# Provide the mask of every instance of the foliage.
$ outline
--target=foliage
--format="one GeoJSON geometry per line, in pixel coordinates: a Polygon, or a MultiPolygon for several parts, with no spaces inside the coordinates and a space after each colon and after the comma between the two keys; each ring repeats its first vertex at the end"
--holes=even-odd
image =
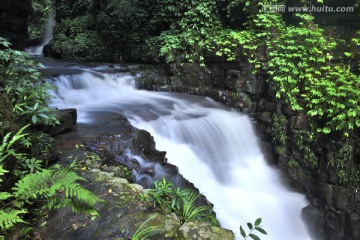
{"type": "Polygon", "coordinates": [[[156,234],[160,229],[156,228],[155,226],[151,226],[144,228],[145,225],[155,217],[152,216],[144,222],[139,226],[131,239],[134,240],[144,240],[151,236],[156,234]]]}
{"type": "Polygon", "coordinates": [[[0,114],[0,134],[2,141],[0,148],[0,229],[1,233],[0,238],[11,239],[15,230],[20,234],[27,234],[31,227],[23,227],[28,221],[29,217],[38,213],[34,209],[39,207],[48,208],[70,207],[73,212],[84,212],[96,216],[95,205],[100,199],[81,186],[78,182],[86,180],[74,172],[75,162],[68,167],[55,166],[50,169],[44,169],[43,161],[31,154],[34,141],[44,146],[37,145],[39,152],[46,152],[50,147],[49,136],[43,133],[34,133],[35,126],[39,124],[57,124],[55,111],[47,106],[50,97],[49,93],[50,85],[41,79],[41,75],[36,69],[37,65],[23,52],[12,50],[8,41],[0,37],[0,95],[2,99],[1,104],[2,110],[0,114]]]}
{"type": "Polygon", "coordinates": [[[32,0],[31,2],[33,11],[29,17],[28,26],[28,31],[31,39],[32,38],[40,38],[45,35],[44,34],[44,27],[51,13],[52,9],[52,0],[32,0]]]}
{"type": "Polygon", "coordinates": [[[16,160],[17,164],[27,171],[22,171],[17,182],[10,189],[9,187],[0,192],[0,200],[1,204],[0,215],[0,229],[4,236],[10,236],[13,229],[19,223],[26,223],[25,219],[29,208],[41,202],[44,208],[51,208],[70,207],[74,213],[82,212],[90,214],[94,216],[98,215],[94,208],[95,205],[100,199],[89,191],[85,189],[77,182],[86,180],[74,173],[75,161],[67,167],[61,167],[57,164],[51,169],[42,169],[39,160],[34,159],[30,159],[24,154],[16,152],[14,148],[15,143],[25,139],[26,140],[27,134],[23,133],[27,126],[25,126],[12,136],[11,133],[6,134],[0,147],[0,182],[4,182],[5,176],[16,175],[15,170],[5,168],[10,160],[16,160]]]}
{"type": "MultiPolygon", "coordinates": [[[[224,56],[230,61],[235,60],[241,47],[244,55],[249,56],[249,61],[253,63],[255,68],[270,76],[269,80],[274,84],[277,98],[284,98],[297,111],[303,111],[312,118],[314,131],[323,134],[328,134],[332,132],[341,131],[347,136],[355,128],[360,127],[360,121],[358,117],[360,112],[359,97],[359,87],[360,80],[359,75],[354,74],[347,63],[332,63],[333,53],[337,43],[332,39],[326,39],[323,30],[315,24],[312,16],[304,14],[297,14],[300,20],[298,26],[286,25],[280,13],[259,12],[264,4],[278,4],[282,1],[266,1],[258,3],[250,1],[230,1],[229,9],[243,4],[245,12],[250,12],[251,16],[247,23],[248,29],[241,30],[225,29],[221,25],[215,5],[213,1],[202,2],[192,1],[193,5],[189,4],[189,9],[182,9],[183,13],[178,13],[179,22],[169,30],[164,32],[157,38],[162,46],[159,54],[166,56],[167,61],[174,61],[176,56],[180,55],[182,60],[203,62],[206,54],[215,53],[219,56],[224,56]],[[260,55],[263,48],[265,55],[260,55]],[[261,63],[266,58],[267,64],[261,63]]],[[[355,37],[351,42],[357,46],[359,42],[355,37]]],[[[351,52],[345,55],[350,56],[351,52]]]]}
{"type": "Polygon", "coordinates": [[[339,183],[343,185],[346,185],[350,183],[356,186],[360,186],[360,174],[359,176],[360,169],[358,165],[354,164],[354,152],[353,145],[349,139],[343,139],[343,141],[338,141],[336,148],[339,150],[333,154],[328,154],[328,158],[327,167],[333,171],[337,175],[339,183]]]}
{"type": "Polygon", "coordinates": [[[52,45],[56,51],[61,53],[62,57],[70,59],[85,60],[114,60],[118,61],[122,59],[118,53],[124,50],[124,45],[130,43],[143,41],[147,35],[151,35],[154,30],[150,20],[148,12],[152,12],[153,5],[149,1],[111,0],[100,1],[88,0],[82,0],[70,1],[60,0],[55,2],[56,17],[57,25],[54,32],[55,37],[52,45]]]}
{"type": "Polygon", "coordinates": [[[214,215],[214,213],[210,207],[205,205],[197,206],[197,201],[200,195],[186,189],[180,189],[179,187],[175,187],[172,182],[168,182],[163,176],[162,180],[154,182],[154,189],[150,189],[143,197],[145,201],[153,203],[154,208],[159,207],[164,210],[169,210],[180,216],[183,222],[198,221],[206,221],[211,223],[215,225],[219,224],[214,215]]]}
{"type": "Polygon", "coordinates": [[[278,114],[274,114],[272,121],[272,136],[276,143],[282,145],[286,144],[287,138],[286,130],[287,126],[287,120],[285,116],[280,113],[276,113],[278,114]]]}
{"type": "Polygon", "coordinates": [[[99,33],[94,30],[94,16],[90,14],[82,16],[79,16],[73,19],[65,19],[55,26],[55,33],[57,36],[53,43],[55,51],[61,52],[63,57],[71,59],[85,60],[94,59],[101,60],[103,54],[105,50],[103,46],[104,41],[99,34],[99,33]]]}
{"type": "MultiPolygon", "coordinates": [[[[133,43],[147,45],[149,50],[161,56],[168,62],[200,62],[203,66],[208,59],[222,61],[235,61],[244,56],[254,66],[254,74],[260,74],[266,77],[269,85],[273,87],[274,96],[283,100],[290,104],[293,110],[308,116],[310,124],[310,136],[300,135],[295,136],[295,141],[299,142],[303,140],[310,145],[314,137],[325,137],[336,138],[340,133],[349,138],[355,136],[360,126],[360,106],[359,102],[360,86],[359,68],[360,58],[360,32],[351,39],[344,40],[334,39],[326,35],[323,29],[316,24],[314,17],[308,14],[294,14],[292,23],[285,21],[281,13],[261,11],[265,5],[274,5],[285,4],[284,0],[268,0],[264,1],[246,0],[209,1],[191,0],[178,1],[172,0],[152,1],[108,0],[104,1],[84,0],[65,1],[59,0],[56,4],[59,23],[66,27],[59,28],[57,35],[58,40],[57,44],[66,56],[80,56],[83,60],[108,55],[114,56],[133,43]]],[[[279,146],[288,142],[283,125],[284,119],[274,118],[274,139],[279,146]]],[[[309,147],[303,147],[299,150],[314,168],[318,165],[316,157],[309,147]]],[[[281,146],[277,149],[277,153],[284,153],[286,149],[281,146]]],[[[307,0],[298,4],[310,4],[307,0]]],[[[111,59],[121,59],[117,56],[111,59]]]]}
{"type": "Polygon", "coordinates": [[[328,40],[324,37],[323,30],[313,23],[313,17],[306,15],[297,15],[302,19],[298,27],[290,26],[285,27],[279,15],[261,14],[254,21],[262,31],[257,34],[258,41],[264,42],[264,37],[268,40],[265,42],[269,59],[267,64],[264,68],[270,75],[272,80],[276,86],[277,98],[284,97],[291,105],[294,110],[304,110],[317,124],[315,131],[327,134],[333,131],[342,130],[347,134],[348,131],[360,126],[360,122],[357,116],[360,112],[360,108],[358,104],[359,94],[359,77],[351,72],[346,66],[339,64],[331,64],[332,55],[331,51],[335,48],[336,44],[334,41],[328,40]],[[263,32],[267,32],[269,36],[265,36],[263,32]]]}
{"type": "Polygon", "coordinates": [[[259,218],[257,219],[256,219],[254,223],[247,223],[247,226],[250,231],[247,235],[246,233],[242,226],[240,226],[240,231],[241,235],[245,240],[250,238],[254,240],[260,240],[260,238],[253,232],[258,232],[262,234],[267,235],[267,233],[260,225],[263,219],[259,218]]]}
{"type": "MultiPolygon", "coordinates": [[[[40,72],[35,69],[35,67],[41,67],[31,60],[26,53],[10,49],[10,44],[4,39],[0,37],[0,87],[11,108],[11,110],[17,118],[17,122],[21,125],[25,123],[38,124],[38,123],[49,124],[53,124],[57,123],[55,111],[48,107],[48,102],[50,98],[49,89],[53,88],[46,81],[42,80],[40,72]]],[[[7,130],[5,129],[1,129],[0,134],[7,130]]]]}
{"type": "Polygon", "coordinates": [[[311,146],[314,140],[314,136],[311,132],[303,130],[296,130],[298,131],[294,131],[294,137],[293,135],[294,143],[294,144],[296,148],[300,153],[303,158],[309,163],[311,167],[316,168],[319,166],[318,158],[317,157],[314,152],[310,146],[311,146]]]}
{"type": "Polygon", "coordinates": [[[211,43],[212,39],[216,36],[221,26],[221,22],[217,13],[216,1],[189,1],[174,3],[171,1],[164,1],[170,4],[167,9],[162,11],[177,9],[178,10],[175,14],[178,21],[173,23],[172,27],[168,30],[161,33],[156,39],[161,45],[160,51],[160,55],[166,57],[167,61],[174,61],[176,55],[180,55],[183,60],[194,62],[204,62],[204,54],[212,52],[214,48],[211,43]]]}

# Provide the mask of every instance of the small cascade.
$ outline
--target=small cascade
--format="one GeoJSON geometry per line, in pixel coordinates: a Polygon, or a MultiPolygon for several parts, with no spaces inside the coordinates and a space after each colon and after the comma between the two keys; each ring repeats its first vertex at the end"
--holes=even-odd
{"type": "Polygon", "coordinates": [[[45,35],[44,35],[42,43],[38,46],[31,47],[26,49],[26,53],[27,51],[30,55],[39,56],[43,56],[43,50],[44,46],[48,44],[53,38],[53,30],[55,26],[56,22],[55,21],[55,17],[54,13],[51,13],[48,18],[45,28],[45,35]]]}
{"type": "MultiPolygon", "coordinates": [[[[198,188],[213,205],[222,226],[231,229],[238,235],[236,239],[242,239],[239,235],[239,225],[254,221],[258,216],[263,218],[263,226],[268,232],[269,236],[261,236],[261,240],[311,240],[301,219],[301,211],[307,204],[305,197],[286,188],[281,181],[279,172],[268,165],[260,148],[251,122],[249,118],[208,98],[181,94],[154,92],[138,90],[134,87],[135,79],[128,73],[109,74],[87,69],[81,73],[72,75],[61,75],[52,82],[59,88],[53,94],[55,98],[51,105],[61,108],[75,107],[78,111],[80,121],[84,124],[95,121],[99,117],[97,112],[120,113],[126,116],[134,127],[147,130],[154,137],[157,149],[166,152],[168,162],[178,167],[181,174],[198,188]]],[[[142,164],[141,158],[137,161],[142,164]]]]}

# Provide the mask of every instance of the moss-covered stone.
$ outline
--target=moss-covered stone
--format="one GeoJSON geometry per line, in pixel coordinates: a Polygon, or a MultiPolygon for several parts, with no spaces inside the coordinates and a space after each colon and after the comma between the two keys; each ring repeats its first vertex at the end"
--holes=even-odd
{"type": "Polygon", "coordinates": [[[216,227],[212,226],[208,223],[200,222],[188,222],[190,223],[186,223],[180,227],[178,236],[174,239],[179,240],[197,240],[201,239],[218,240],[232,240],[235,238],[233,232],[229,230],[216,227]]]}

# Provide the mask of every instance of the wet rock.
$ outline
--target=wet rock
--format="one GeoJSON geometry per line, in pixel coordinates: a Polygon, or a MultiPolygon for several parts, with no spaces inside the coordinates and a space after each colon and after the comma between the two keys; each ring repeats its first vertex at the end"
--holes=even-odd
{"type": "Polygon", "coordinates": [[[174,239],[177,240],[200,240],[198,239],[206,240],[204,239],[213,240],[232,240],[234,239],[234,235],[231,230],[224,229],[217,227],[212,226],[208,223],[200,222],[188,222],[190,223],[186,223],[180,227],[178,236],[174,239]]]}
{"type": "Polygon", "coordinates": [[[281,109],[284,114],[288,117],[292,116],[294,114],[294,110],[293,112],[291,105],[286,103],[282,103],[281,109]]]}
{"type": "Polygon", "coordinates": [[[326,183],[323,187],[324,191],[325,200],[327,204],[332,205],[333,203],[333,198],[334,194],[333,185],[327,184],[326,183]]]}
{"type": "MultiPolygon", "coordinates": [[[[334,240],[341,240],[346,239],[345,236],[345,220],[346,214],[340,211],[333,209],[330,205],[325,211],[325,217],[324,215],[326,231],[325,232],[327,236],[327,240],[329,239],[334,240]]],[[[351,240],[353,239],[348,239],[351,240]]]]}
{"type": "Polygon", "coordinates": [[[81,174],[90,181],[84,186],[97,195],[101,197],[104,201],[97,204],[96,209],[101,216],[92,221],[89,216],[82,214],[74,214],[68,209],[59,209],[50,213],[45,226],[37,230],[40,239],[64,240],[83,239],[91,240],[104,239],[130,239],[145,221],[148,221],[141,228],[153,227],[157,230],[150,239],[229,239],[233,239],[233,235],[231,231],[212,226],[207,223],[187,223],[182,226],[179,217],[172,213],[159,212],[149,211],[145,203],[140,199],[145,190],[139,184],[130,184],[126,179],[115,177],[114,173],[101,171],[100,169],[92,169],[81,174]],[[200,238],[192,238],[195,235],[200,238]]]}
{"type": "Polygon", "coordinates": [[[53,44],[53,41],[50,41],[49,44],[45,45],[43,49],[43,53],[44,57],[51,57],[56,59],[60,59],[62,58],[62,54],[63,54],[61,50],[59,48],[55,48],[53,44]]]}
{"type": "Polygon", "coordinates": [[[352,196],[352,191],[343,187],[335,187],[333,188],[334,190],[333,201],[335,206],[339,209],[345,210],[349,207],[348,203],[349,204],[350,199],[352,196]]]}
{"type": "Polygon", "coordinates": [[[254,78],[247,78],[247,79],[244,83],[243,87],[242,88],[243,91],[252,94],[259,94],[261,91],[261,87],[260,89],[259,82],[254,78]]]}
{"type": "Polygon", "coordinates": [[[235,91],[236,91],[238,87],[241,88],[246,80],[242,79],[242,75],[241,71],[233,69],[230,69],[225,71],[225,87],[230,90],[235,91]]]}
{"type": "Polygon", "coordinates": [[[360,214],[353,213],[348,216],[348,218],[347,223],[349,227],[350,236],[347,238],[356,239],[360,239],[360,214]]]}
{"type": "Polygon", "coordinates": [[[259,121],[270,124],[272,123],[272,114],[269,112],[264,112],[262,113],[261,113],[258,119],[259,119],[259,121]]]}
{"type": "Polygon", "coordinates": [[[292,127],[297,130],[308,130],[310,129],[309,120],[308,122],[308,117],[305,115],[299,115],[297,116],[292,118],[292,127]]]}
{"type": "Polygon", "coordinates": [[[322,240],[328,240],[324,237],[325,235],[325,225],[323,213],[318,209],[310,205],[304,208],[303,207],[302,213],[301,213],[308,230],[313,239],[322,240]]]}
{"type": "Polygon", "coordinates": [[[275,112],[277,111],[277,107],[278,107],[276,103],[271,102],[267,100],[263,100],[261,101],[260,102],[260,106],[261,110],[262,110],[266,112],[275,112]]]}
{"type": "Polygon", "coordinates": [[[132,143],[134,147],[135,152],[138,153],[148,154],[152,152],[155,148],[155,143],[153,138],[150,134],[149,132],[142,130],[136,130],[136,132],[134,138],[132,139],[132,143]]]}
{"type": "Polygon", "coordinates": [[[60,124],[54,125],[56,126],[50,126],[40,125],[37,127],[46,132],[50,135],[53,136],[58,135],[67,131],[70,131],[75,126],[77,119],[77,113],[76,109],[70,108],[72,109],[67,109],[59,110],[57,113],[58,119],[60,124]]]}

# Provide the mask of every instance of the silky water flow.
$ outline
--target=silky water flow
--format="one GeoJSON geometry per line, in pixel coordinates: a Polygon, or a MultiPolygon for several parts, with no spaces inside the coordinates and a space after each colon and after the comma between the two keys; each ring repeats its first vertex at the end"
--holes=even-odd
{"type": "Polygon", "coordinates": [[[233,230],[238,239],[242,239],[239,232],[239,226],[251,222],[260,217],[263,219],[262,226],[269,232],[267,236],[259,234],[262,240],[306,240],[310,238],[301,219],[301,211],[307,204],[305,197],[286,188],[281,181],[279,172],[268,165],[260,148],[249,117],[226,107],[206,97],[193,96],[180,94],[144,91],[135,89],[135,77],[125,73],[110,74],[96,71],[100,69],[82,69],[82,73],[70,75],[61,75],[53,81],[58,88],[53,93],[54,99],[51,105],[60,108],[76,108],[78,112],[78,122],[85,124],[94,121],[94,111],[120,113],[126,116],[133,126],[150,132],[154,138],[157,150],[166,151],[168,162],[177,166],[181,174],[198,188],[214,206],[215,211],[222,227],[233,230]]]}

